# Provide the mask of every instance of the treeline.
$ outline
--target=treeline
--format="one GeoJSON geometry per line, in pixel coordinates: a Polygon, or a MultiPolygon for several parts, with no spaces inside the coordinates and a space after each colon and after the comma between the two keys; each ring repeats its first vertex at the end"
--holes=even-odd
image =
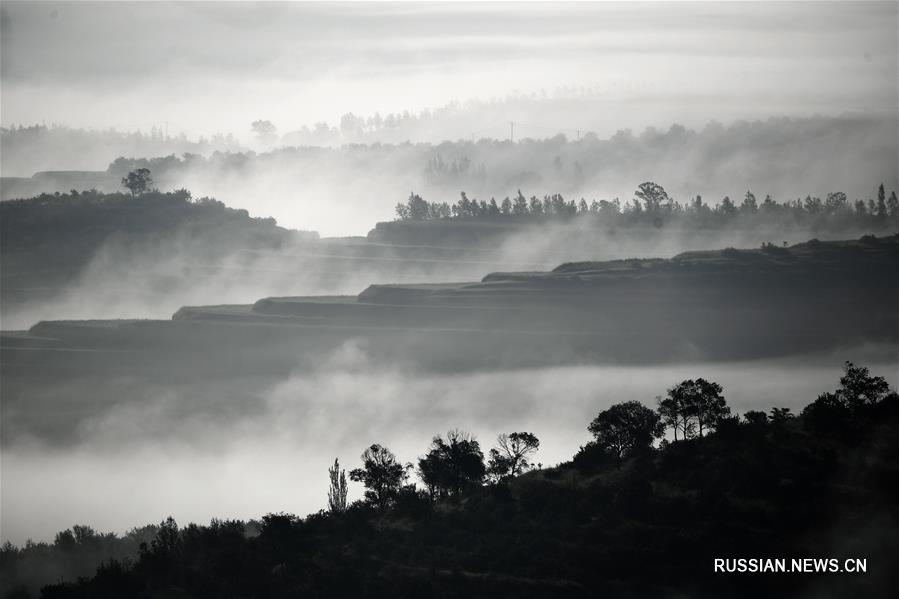
{"type": "Polygon", "coordinates": [[[460,200],[452,204],[444,202],[429,202],[413,192],[405,203],[396,204],[397,220],[414,221],[449,219],[494,219],[503,218],[532,219],[592,217],[607,225],[650,224],[657,226],[673,223],[699,227],[730,226],[739,222],[761,219],[815,226],[826,222],[835,227],[889,227],[899,225],[899,201],[894,190],[887,197],[883,183],[879,185],[875,198],[849,200],[844,192],[830,192],[824,198],[808,196],[790,201],[778,202],[768,195],[760,201],[750,189],[745,193],[739,205],[726,196],[717,205],[709,205],[698,195],[685,204],[669,196],[662,186],[653,182],[644,182],[639,185],[632,200],[623,203],[617,198],[610,200],[567,200],[560,194],[525,197],[520,190],[515,197],[506,197],[499,202],[493,197],[489,201],[471,199],[462,191],[460,200]]]}
{"type": "Polygon", "coordinates": [[[153,127],[148,131],[120,131],[113,128],[103,130],[74,128],[60,125],[14,125],[8,128],[0,128],[0,145],[4,175],[31,176],[35,171],[52,170],[96,170],[106,164],[115,156],[149,156],[170,154],[195,153],[204,154],[215,151],[239,151],[243,147],[232,134],[217,134],[190,140],[183,132],[171,136],[163,126],[153,127]]]}
{"type": "MultiPolygon", "coordinates": [[[[650,174],[681,201],[705,189],[712,205],[732,190],[755,189],[763,185],[778,202],[810,194],[826,202],[825,190],[844,190],[851,199],[876,192],[870,184],[883,180],[887,189],[897,189],[895,121],[854,115],[835,118],[779,119],[723,125],[714,122],[696,131],[675,124],[666,130],[622,131],[604,139],[595,136],[504,139],[488,137],[431,143],[406,142],[361,144],[344,142],[338,147],[301,143],[264,152],[187,150],[183,153],[111,152],[107,145],[103,160],[111,192],[121,177],[138,168],[149,168],[162,188],[188,187],[235,205],[248,194],[266,190],[259,203],[316,197],[323,189],[341,214],[347,214],[341,204],[359,197],[391,197],[414,190],[429,200],[466,190],[469,198],[483,199],[489,211],[489,198],[496,195],[497,209],[501,211],[502,194],[518,189],[536,194],[542,206],[545,194],[560,193],[567,200],[585,198],[589,210],[592,198],[619,197],[622,212],[632,186],[650,174]]],[[[381,210],[374,201],[366,219],[374,221],[381,210]]],[[[58,178],[59,192],[78,186],[58,178]]],[[[33,185],[56,185],[49,179],[33,185]]],[[[764,194],[757,195],[757,204],[764,203],[764,194]]],[[[366,213],[361,204],[352,213],[366,213]]],[[[44,168],[63,168],[59,162],[44,168]]],[[[731,197],[735,204],[741,204],[741,197],[731,197]]]]}
{"type": "MultiPolygon", "coordinates": [[[[402,464],[390,450],[378,444],[371,445],[361,456],[362,466],[350,471],[350,479],[364,484],[366,503],[384,510],[405,495],[434,500],[456,497],[484,483],[497,484],[528,471],[534,466],[530,458],[539,448],[539,440],[533,433],[521,432],[500,435],[486,462],[479,443],[474,437],[460,430],[450,430],[446,436],[435,435],[425,455],[418,459],[416,472],[424,487],[419,489],[407,480],[414,464],[402,464]]],[[[595,437],[574,457],[575,463],[600,456],[613,459],[617,469],[625,458],[648,450],[670,430],[674,442],[704,436],[723,429],[731,431],[742,425],[758,425],[781,422],[795,417],[790,408],[776,407],[769,412],[748,411],[741,418],[733,414],[722,393],[724,388],[717,383],[698,378],[681,382],[668,390],[665,398],[657,398],[657,409],[652,409],[635,400],[616,404],[598,414],[586,429],[595,437]]],[[[840,429],[848,429],[850,423],[876,418],[883,411],[899,411],[899,395],[891,391],[884,377],[871,376],[868,369],[846,361],[838,390],[822,394],[801,412],[808,426],[823,434],[838,434],[840,429]]],[[[332,475],[332,486],[328,496],[346,496],[339,484],[335,486],[332,475]]],[[[331,505],[331,511],[342,511],[340,502],[331,505]]],[[[671,441],[664,439],[663,446],[669,445],[671,441]]]]}
{"type": "MultiPolygon", "coordinates": [[[[513,597],[667,596],[687,592],[692,596],[794,596],[815,588],[807,577],[713,577],[711,562],[739,548],[741,555],[809,556],[849,551],[874,563],[896,553],[899,525],[887,515],[899,506],[899,492],[891,481],[899,453],[899,396],[865,368],[847,362],[838,389],[822,394],[796,416],[787,408],[732,414],[719,384],[699,378],[674,385],[651,407],[638,402],[618,403],[598,413],[587,427],[594,437],[568,463],[544,470],[531,463],[540,441],[526,433],[503,435],[485,459],[476,438],[457,430],[435,438],[413,468],[380,444],[369,446],[348,477],[365,485],[365,499],[346,504],[346,474],[336,462],[329,472],[328,509],[301,519],[289,514],[268,514],[260,522],[214,521],[208,526],[179,526],[171,517],[153,529],[153,539],[140,543],[134,559],[107,558],[92,577],[44,586],[41,597],[193,596],[289,597],[304,594],[326,597],[513,597]],[[826,543],[833,534],[843,543],[835,552],[826,543]],[[424,486],[407,481],[414,468],[424,486]],[[864,527],[874,517],[876,528],[864,527]]],[[[59,559],[72,544],[66,532],[52,544],[4,545],[0,556],[7,597],[28,597],[27,589],[18,585],[22,565],[40,554],[42,559],[59,559]]],[[[839,595],[887,596],[890,573],[881,569],[862,577],[829,577],[827,589],[839,595]]]]}

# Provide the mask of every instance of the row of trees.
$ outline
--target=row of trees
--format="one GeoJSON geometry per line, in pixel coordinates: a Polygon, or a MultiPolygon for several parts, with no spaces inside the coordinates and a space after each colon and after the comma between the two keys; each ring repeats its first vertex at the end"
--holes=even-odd
{"type": "MultiPolygon", "coordinates": [[[[657,407],[655,411],[635,401],[616,404],[601,412],[587,428],[596,438],[589,445],[612,456],[620,467],[623,458],[647,449],[669,429],[673,432],[674,441],[702,437],[712,431],[732,429],[741,424],[740,417],[733,415],[722,394],[723,388],[717,383],[698,378],[681,382],[667,391],[666,397],[657,397],[657,407]]],[[[801,415],[805,424],[819,433],[849,435],[854,434],[853,422],[857,425],[866,421],[886,402],[896,404],[899,398],[883,377],[872,376],[867,368],[846,361],[838,390],[821,394],[814,402],[803,409],[801,415]]],[[[795,417],[789,407],[773,407],[769,413],[751,410],[743,414],[742,423],[748,425],[763,425],[769,422],[781,423],[795,417]]]]}
{"type": "MultiPolygon", "coordinates": [[[[496,447],[490,449],[487,462],[476,437],[455,428],[444,436],[438,435],[433,438],[427,453],[418,460],[417,473],[425,488],[423,494],[432,500],[455,498],[486,481],[497,483],[519,475],[535,467],[532,459],[540,445],[539,439],[531,432],[516,432],[498,435],[496,447]]],[[[409,484],[409,476],[414,468],[411,463],[401,463],[393,452],[380,444],[373,444],[361,454],[362,466],[351,470],[349,479],[363,484],[365,502],[384,510],[402,496],[419,494],[414,484],[409,484]]],[[[336,459],[333,467],[329,468],[330,483],[328,498],[329,512],[338,513],[347,510],[347,497],[346,472],[339,469],[339,463],[336,459]]]]}
{"type": "Polygon", "coordinates": [[[788,214],[798,219],[822,216],[836,218],[859,217],[872,217],[883,220],[899,218],[899,201],[894,190],[887,198],[883,184],[878,187],[876,199],[848,201],[844,192],[831,192],[824,198],[808,196],[804,199],[779,203],[768,195],[761,202],[752,191],[747,191],[740,206],[726,196],[716,206],[710,206],[698,195],[685,205],[670,197],[661,185],[647,180],[638,186],[631,201],[623,203],[618,199],[593,201],[589,203],[583,197],[578,201],[566,200],[561,194],[525,197],[520,190],[514,198],[506,197],[499,203],[494,197],[487,201],[471,199],[462,191],[460,201],[452,204],[444,202],[428,202],[412,192],[407,201],[396,205],[396,213],[399,220],[422,220],[497,217],[571,217],[581,214],[593,214],[613,219],[625,216],[636,218],[648,217],[656,223],[677,218],[688,218],[725,221],[741,216],[766,215],[774,216],[788,214]]]}
{"type": "MultiPolygon", "coordinates": [[[[718,383],[700,378],[685,380],[670,388],[664,398],[658,397],[655,411],[636,400],[615,404],[600,412],[586,428],[595,437],[580,452],[597,451],[611,458],[619,468],[625,458],[649,449],[670,430],[675,442],[704,436],[721,429],[780,422],[795,418],[790,408],[776,407],[769,412],[747,411],[741,419],[731,413],[718,383]]],[[[496,484],[517,476],[533,468],[532,458],[541,445],[534,433],[520,432],[500,435],[486,462],[478,441],[471,435],[459,430],[450,430],[447,435],[434,437],[427,453],[418,460],[417,473],[424,485],[424,495],[433,500],[455,498],[487,481],[496,484]]],[[[801,412],[809,426],[828,433],[845,426],[886,400],[899,401],[883,377],[871,376],[867,368],[846,362],[839,390],[822,394],[801,412]]],[[[400,462],[392,451],[375,443],[361,455],[362,466],[349,471],[349,478],[364,485],[366,503],[384,510],[405,494],[418,495],[416,486],[408,483],[413,464],[400,462]]],[[[346,511],[347,488],[345,476],[336,460],[330,471],[329,508],[331,512],[346,511]]]]}

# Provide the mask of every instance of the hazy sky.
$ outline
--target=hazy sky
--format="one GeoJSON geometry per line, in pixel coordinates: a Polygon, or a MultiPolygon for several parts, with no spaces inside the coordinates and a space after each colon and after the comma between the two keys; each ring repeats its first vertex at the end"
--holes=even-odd
{"type": "MultiPolygon", "coordinates": [[[[168,122],[171,131],[197,135],[224,130],[249,138],[249,123],[257,118],[272,119],[282,132],[323,119],[333,123],[344,113],[372,114],[440,106],[454,100],[487,99],[517,92],[551,92],[560,86],[581,85],[599,90],[602,109],[588,125],[599,133],[666,120],[688,123],[779,115],[835,114],[847,111],[896,111],[897,95],[897,3],[846,3],[652,2],[581,4],[484,4],[167,3],[2,2],[2,124],[42,122],[91,127],[148,128],[168,122]]],[[[578,123],[559,123],[560,127],[582,126],[578,123]]]]}

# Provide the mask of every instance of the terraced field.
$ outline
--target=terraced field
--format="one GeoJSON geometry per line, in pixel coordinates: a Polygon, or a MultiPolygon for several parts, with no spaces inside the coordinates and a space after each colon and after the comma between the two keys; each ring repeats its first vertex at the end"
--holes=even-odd
{"type": "MultiPolygon", "coordinates": [[[[58,362],[51,350],[116,351],[110,362],[134,366],[133,351],[153,358],[138,364],[168,364],[177,373],[183,361],[193,369],[226,371],[235,358],[266,371],[288,370],[348,340],[365,340],[381,359],[409,362],[425,368],[482,368],[592,362],[641,363],[691,359],[716,360],[751,359],[865,343],[895,344],[899,339],[899,236],[848,242],[812,242],[785,248],[685,253],[670,259],[569,263],[547,272],[494,273],[471,283],[372,285],[356,296],[272,297],[244,305],[189,306],[179,309],[170,320],[42,321],[26,332],[3,333],[3,366],[44,361],[46,368],[58,362]],[[178,358],[190,352],[190,361],[178,358]]],[[[72,368],[73,358],[66,358],[66,368],[72,368]]],[[[93,358],[83,356],[87,368],[93,358]]]]}

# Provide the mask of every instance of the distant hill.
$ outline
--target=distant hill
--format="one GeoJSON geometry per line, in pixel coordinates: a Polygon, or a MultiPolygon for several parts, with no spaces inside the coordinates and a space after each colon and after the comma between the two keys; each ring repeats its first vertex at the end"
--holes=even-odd
{"type": "Polygon", "coordinates": [[[163,248],[179,246],[184,263],[196,261],[212,263],[239,250],[275,249],[300,241],[317,239],[317,233],[286,230],[270,218],[253,218],[244,210],[232,209],[215,200],[207,198],[193,199],[187,191],[171,192],[152,191],[135,197],[124,193],[104,193],[93,191],[41,195],[31,198],[0,203],[0,260],[2,264],[2,302],[5,312],[45,291],[45,295],[58,293],[87,267],[104,246],[112,243],[120,252],[153,255],[163,248]]]}
{"type": "MultiPolygon", "coordinates": [[[[131,146],[97,143],[95,153],[104,156],[87,166],[63,158],[67,154],[79,156],[88,152],[56,151],[68,145],[42,142],[46,134],[34,132],[38,150],[28,151],[31,136],[20,132],[4,136],[17,144],[3,147],[3,160],[21,165],[14,169],[4,169],[2,174],[23,177],[38,171],[106,168],[106,179],[92,184],[102,191],[115,191],[120,177],[137,168],[149,168],[161,189],[187,188],[259,214],[275,216],[279,222],[295,228],[309,226],[298,215],[313,212],[319,220],[318,231],[363,233],[370,224],[392,213],[394,205],[412,190],[433,202],[456,201],[463,190],[478,200],[499,202],[520,190],[527,195],[562,194],[568,199],[630,201],[635,185],[651,177],[683,204],[700,194],[710,206],[728,196],[737,203],[749,189],[761,200],[769,193],[777,202],[844,191],[850,201],[871,199],[882,181],[888,190],[899,189],[896,167],[897,161],[896,119],[855,114],[836,117],[780,118],[723,125],[713,122],[695,131],[675,124],[666,129],[624,130],[604,139],[591,134],[569,139],[565,137],[507,139],[469,138],[470,131],[460,132],[459,137],[438,143],[411,143],[401,136],[392,143],[362,144],[343,139],[341,147],[322,147],[320,141],[258,153],[246,151],[216,151],[214,147],[190,148],[167,144],[131,146]]],[[[26,194],[85,189],[78,177],[60,176],[33,181],[26,194]]],[[[0,200],[22,197],[22,187],[2,184],[0,200]]],[[[502,116],[503,127],[511,119],[502,116]]]]}
{"type": "MultiPolygon", "coordinates": [[[[157,354],[159,362],[177,373],[186,368],[178,353],[203,349],[203,363],[193,361],[183,376],[200,377],[227,370],[236,358],[265,372],[284,373],[352,339],[365,339],[384,364],[409,363],[426,370],[461,370],[601,362],[642,364],[690,359],[718,360],[749,359],[829,350],[860,343],[879,343],[894,347],[899,341],[899,235],[840,242],[813,241],[789,247],[767,246],[761,249],[690,252],[668,259],[566,263],[549,272],[496,272],[471,283],[371,285],[357,296],[264,298],[251,305],[199,306],[181,308],[171,320],[41,321],[23,336],[5,339],[5,363],[14,364],[24,356],[15,351],[20,346],[113,349],[139,347],[157,354]]],[[[127,353],[108,357],[125,370],[145,368],[144,361],[132,363],[127,353]]],[[[95,367],[93,355],[66,356],[66,368],[78,361],[88,370],[95,367]]],[[[38,354],[50,369],[58,358],[50,352],[28,355],[30,361],[38,354]]]]}

